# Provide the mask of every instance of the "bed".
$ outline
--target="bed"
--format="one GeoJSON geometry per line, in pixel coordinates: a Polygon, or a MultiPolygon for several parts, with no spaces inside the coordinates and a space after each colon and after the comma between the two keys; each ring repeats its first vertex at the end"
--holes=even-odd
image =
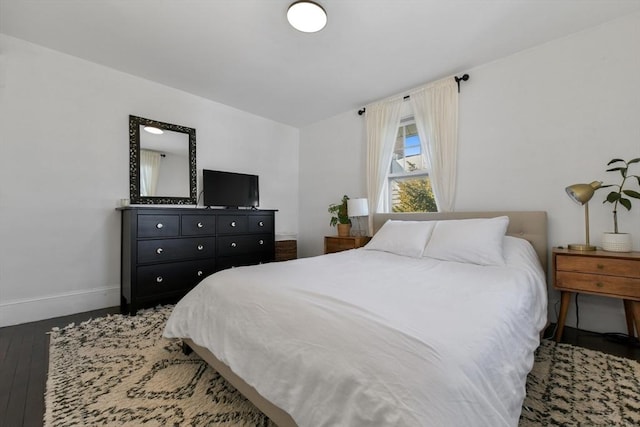
{"type": "Polygon", "coordinates": [[[180,338],[280,427],[290,426],[457,425],[517,426],[525,391],[526,377],[533,364],[533,355],[546,322],[546,214],[542,212],[460,212],[427,214],[378,214],[374,216],[374,239],[364,248],[310,258],[221,271],[207,278],[177,304],[165,327],[164,337],[180,338]]]}

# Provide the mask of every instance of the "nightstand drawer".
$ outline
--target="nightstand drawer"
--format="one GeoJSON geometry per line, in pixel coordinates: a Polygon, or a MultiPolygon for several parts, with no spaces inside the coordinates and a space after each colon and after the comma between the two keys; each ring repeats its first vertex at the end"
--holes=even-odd
{"type": "Polygon", "coordinates": [[[564,290],[593,293],[597,294],[610,295],[620,298],[640,299],[640,278],[619,277],[603,275],[561,271],[557,271],[555,287],[560,290],[564,290]]]}
{"type": "Polygon", "coordinates": [[[627,277],[640,278],[640,262],[630,262],[629,260],[598,257],[560,256],[559,254],[556,258],[556,269],[562,271],[569,271],[587,273],[593,273],[603,275],[622,276],[627,277]]]}

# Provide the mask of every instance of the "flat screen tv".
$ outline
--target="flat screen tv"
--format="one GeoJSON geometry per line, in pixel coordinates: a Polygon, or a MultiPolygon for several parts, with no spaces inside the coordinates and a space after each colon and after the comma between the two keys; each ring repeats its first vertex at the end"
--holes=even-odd
{"type": "Polygon", "coordinates": [[[210,170],[203,169],[203,205],[210,206],[232,208],[248,207],[255,208],[259,206],[259,194],[258,175],[253,175],[240,173],[210,170]]]}

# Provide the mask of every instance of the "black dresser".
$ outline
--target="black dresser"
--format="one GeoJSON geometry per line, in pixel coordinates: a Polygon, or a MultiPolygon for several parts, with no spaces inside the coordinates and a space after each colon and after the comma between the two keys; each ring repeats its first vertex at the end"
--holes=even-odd
{"type": "Polygon", "coordinates": [[[127,207],[118,209],[122,212],[121,270],[121,311],[135,314],[139,308],[153,306],[159,303],[175,302],[207,276],[217,271],[228,268],[269,262],[275,260],[274,222],[275,210],[244,210],[184,208],[127,207]]]}

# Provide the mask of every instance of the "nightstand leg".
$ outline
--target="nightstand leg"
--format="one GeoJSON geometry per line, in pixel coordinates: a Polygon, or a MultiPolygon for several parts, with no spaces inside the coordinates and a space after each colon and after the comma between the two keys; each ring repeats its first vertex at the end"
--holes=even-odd
{"type": "Polygon", "coordinates": [[[561,304],[556,334],[555,339],[556,342],[560,342],[562,336],[568,310],[572,294],[572,292],[565,291],[561,291],[561,304]]]}
{"type": "MultiPolygon", "coordinates": [[[[634,327],[634,318],[637,322],[639,320],[634,314],[634,307],[633,309],[634,302],[630,300],[625,299],[624,302],[625,314],[627,326],[628,334],[631,338],[635,336],[634,327]]],[[[640,335],[640,328],[638,331],[640,335]]]]}

